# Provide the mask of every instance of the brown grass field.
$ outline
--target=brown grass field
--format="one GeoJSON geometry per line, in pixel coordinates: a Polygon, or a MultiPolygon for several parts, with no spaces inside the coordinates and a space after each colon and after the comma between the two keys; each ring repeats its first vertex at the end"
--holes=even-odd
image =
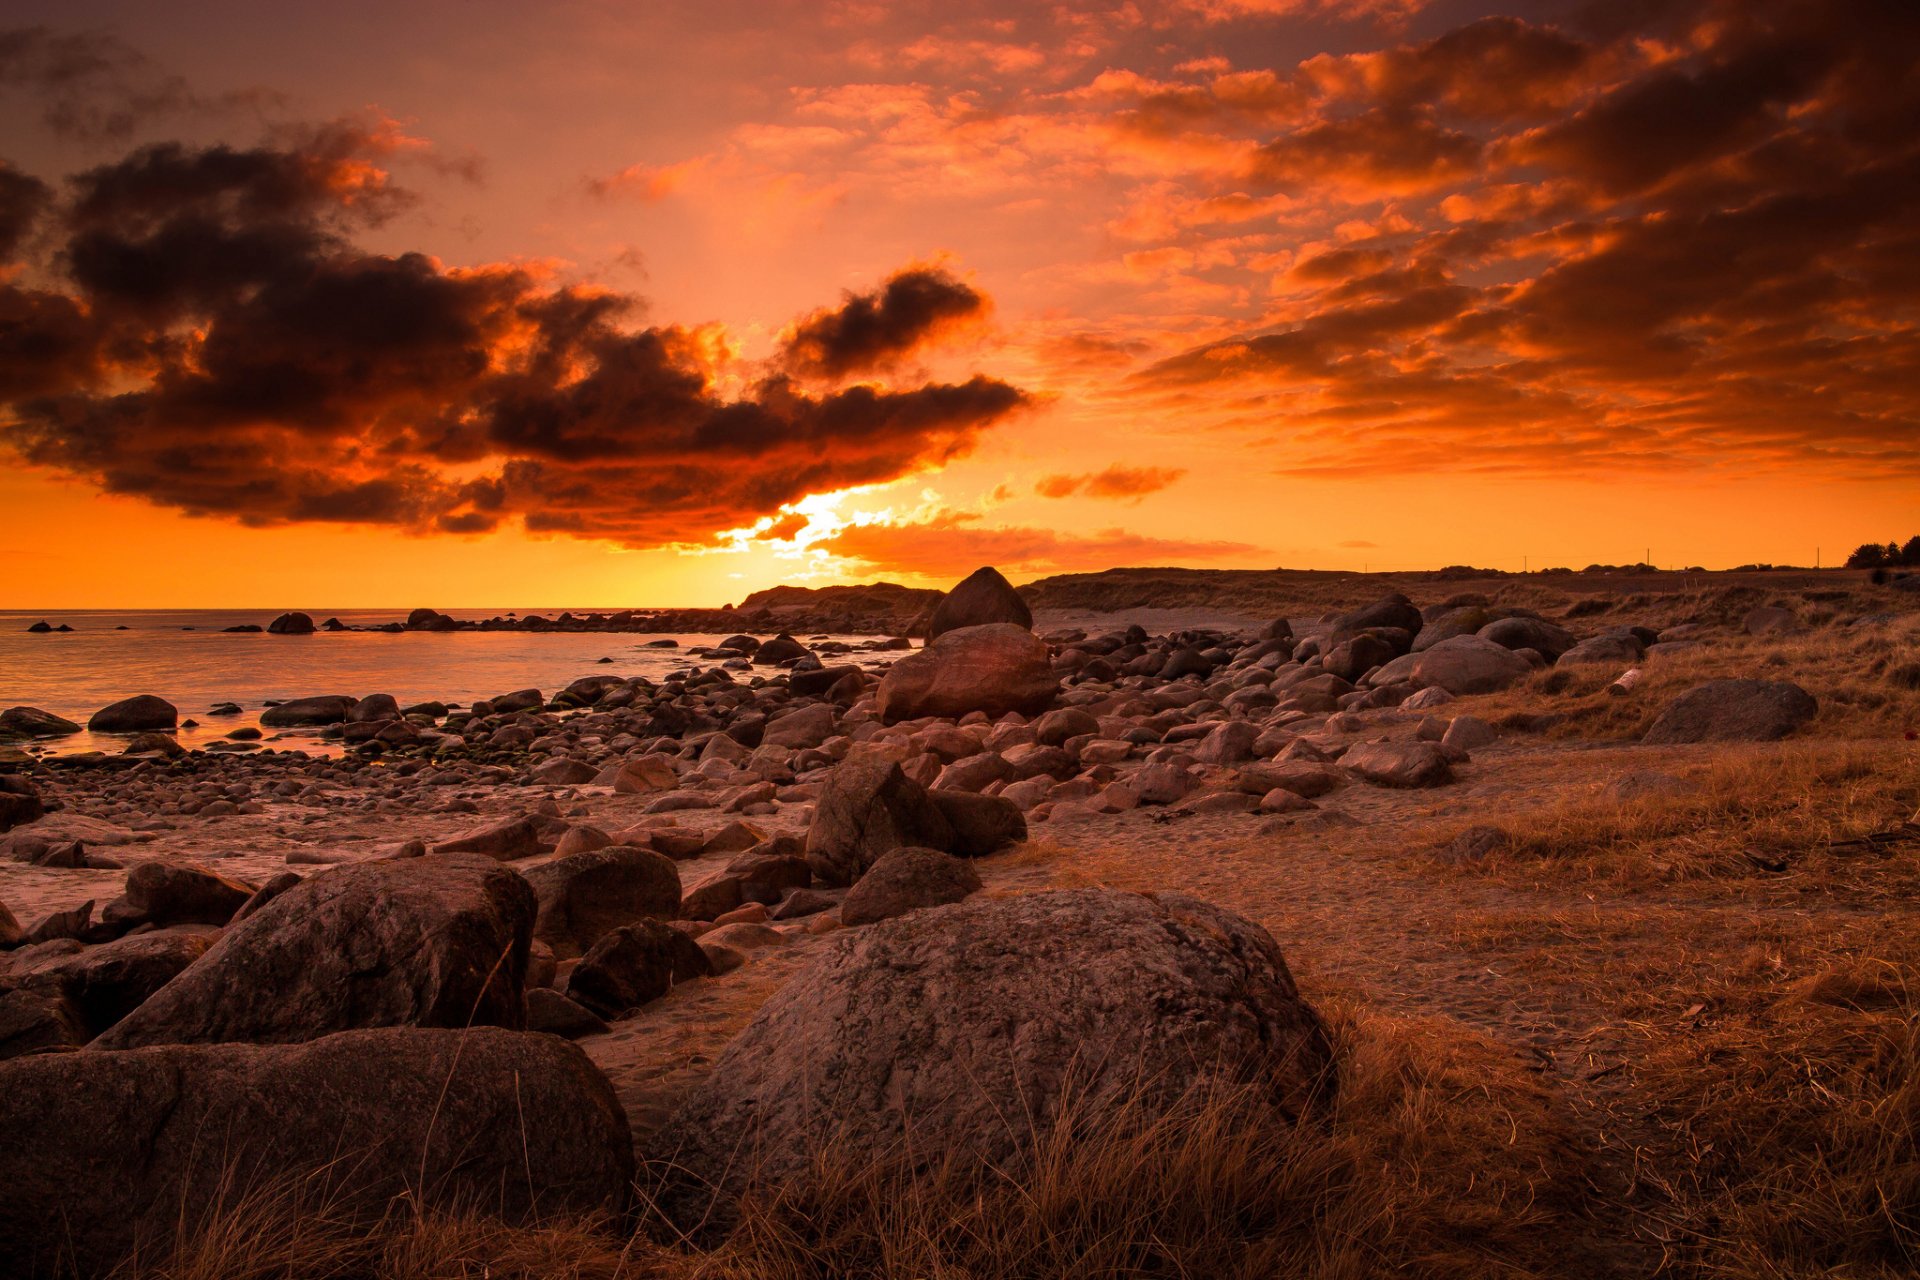
{"type": "MultiPolygon", "coordinates": [[[[792,1277],[924,1277],[951,1280],[1093,1277],[1477,1278],[1639,1277],[1891,1280],[1920,1273],[1920,631],[1909,594],[1826,573],[1695,586],[1618,580],[1578,610],[1579,628],[1700,621],[1714,630],[1704,647],[1652,663],[1631,697],[1608,697],[1609,668],[1542,672],[1515,690],[1449,705],[1506,727],[1449,788],[1418,793],[1346,788],[1322,802],[1346,821],[1132,813],[1038,826],[1028,847],[981,865],[992,894],[1074,884],[1181,889],[1232,907],[1269,927],[1336,1035],[1341,1090],[1329,1115],[1296,1131],[1272,1122],[1251,1093],[1194,1097],[1172,1116],[1126,1115],[1039,1146],[1031,1163],[1008,1169],[849,1167],[824,1151],[807,1192],[765,1188],[719,1246],[697,1250],[642,1224],[562,1223],[512,1228],[477,1213],[408,1205],[375,1227],[342,1223],[296,1194],[250,1194],[194,1225],[169,1254],[130,1261],[126,1280],[266,1280],[270,1277],[792,1277]],[[1734,746],[1644,747],[1636,739],[1672,694],[1728,674],[1796,680],[1821,701],[1814,723],[1785,742],[1734,746]],[[1784,638],[1748,638],[1736,626],[1748,607],[1788,603],[1809,626],[1784,638]],[[1484,859],[1454,858],[1453,837],[1484,824],[1503,836],[1484,859]],[[1651,771],[1676,782],[1624,800],[1608,784],[1651,771]],[[1898,623],[1849,629],[1848,617],[1906,610],[1898,623]]],[[[1473,589],[1524,593],[1561,615],[1585,592],[1539,580],[1407,585],[1418,603],[1473,589]]],[[[1352,587],[1330,585],[1293,614],[1335,607],[1352,587]]],[[[775,983],[770,979],[720,1031],[735,1030],[775,983]]]]}

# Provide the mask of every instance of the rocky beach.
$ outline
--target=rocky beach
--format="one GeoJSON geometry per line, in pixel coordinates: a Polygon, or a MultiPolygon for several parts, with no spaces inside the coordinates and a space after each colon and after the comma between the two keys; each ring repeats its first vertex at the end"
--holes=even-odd
{"type": "MultiPolygon", "coordinates": [[[[0,1222],[9,1274],[105,1274],[137,1252],[180,1247],[182,1202],[216,1217],[236,1171],[278,1184],[328,1169],[330,1205],[368,1220],[432,1169],[437,1191],[507,1222],[596,1219],[645,1238],[735,1249],[773,1187],[805,1196],[825,1149],[857,1167],[893,1167],[905,1143],[972,1151],[1006,1169],[1113,1115],[1177,1115],[1198,1089],[1255,1084],[1268,1132],[1327,1123],[1387,1042],[1487,1077],[1485,1101],[1552,1134],[1554,1160],[1491,1160],[1490,1209],[1529,1197],[1598,1274],[1633,1274],[1654,1255],[1644,1215],[1696,1210],[1679,1192],[1633,1184],[1633,1153],[1681,1136],[1644,1075],[1722,1020],[1753,1019],[1912,919],[1888,892],[1914,878],[1920,619],[1907,583],[1671,583],[1669,590],[1567,592],[1540,580],[1344,582],[1344,606],[1251,615],[1138,606],[1189,625],[1148,629],[1120,609],[1054,626],[997,573],[982,568],[892,635],[814,647],[788,633],[727,635],[660,679],[604,673],[452,707],[322,692],[257,710],[270,729],[324,735],[332,755],[240,734],[189,750],[175,736],[183,718],[219,714],[132,692],[90,719],[120,750],[37,754],[79,726],[25,706],[0,713],[0,1123],[10,1196],[0,1222]],[[1749,974],[1727,969],[1786,917],[1829,920],[1826,949],[1749,974]]],[[[1488,1247],[1524,1264],[1532,1245],[1496,1230],[1488,1247]]]]}

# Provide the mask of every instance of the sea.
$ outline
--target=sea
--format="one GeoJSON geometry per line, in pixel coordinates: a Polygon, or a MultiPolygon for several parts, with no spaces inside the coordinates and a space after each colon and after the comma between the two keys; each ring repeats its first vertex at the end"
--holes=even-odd
{"type": "MultiPolygon", "coordinates": [[[[22,746],[49,754],[124,750],[125,736],[88,733],[83,727],[94,711],[130,696],[153,693],[199,724],[178,731],[183,746],[204,746],[241,726],[256,725],[267,703],[314,695],[389,693],[403,705],[433,700],[456,706],[530,687],[551,695],[582,675],[662,676],[712,664],[691,656],[690,650],[717,645],[728,633],[404,632],[345,631],[299,636],[226,632],[225,627],[268,624],[277,613],[252,610],[0,611],[0,708],[31,705],[83,725],[82,733],[22,746]],[[209,717],[208,708],[227,701],[242,706],[242,716],[209,717]],[[42,620],[73,631],[32,634],[27,628],[42,620]],[[649,647],[663,638],[676,641],[676,648],[649,647]]],[[[306,608],[316,622],[335,617],[349,626],[376,626],[405,620],[406,610],[306,608]]],[[[313,732],[263,729],[265,746],[333,755],[336,749],[313,732]]],[[[463,620],[505,616],[508,609],[446,611],[463,620]]],[[[853,654],[835,660],[862,664],[885,663],[892,655],[853,654]]],[[[856,644],[869,636],[813,636],[856,644]]],[[[517,610],[555,618],[565,609],[517,610]]],[[[581,607],[575,614],[608,611],[581,607]]]]}

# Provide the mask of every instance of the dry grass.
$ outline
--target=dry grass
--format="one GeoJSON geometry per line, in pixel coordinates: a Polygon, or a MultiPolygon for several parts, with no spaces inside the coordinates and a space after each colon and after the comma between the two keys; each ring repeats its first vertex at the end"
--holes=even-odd
{"type": "MultiPolygon", "coordinates": [[[[1620,886],[1657,886],[1702,879],[1767,879],[1803,893],[1844,887],[1878,895],[1909,895],[1920,880],[1920,837],[1877,848],[1852,843],[1867,835],[1897,829],[1920,809],[1920,743],[1807,741],[1723,748],[1704,766],[1673,766],[1681,790],[1618,800],[1601,791],[1493,818],[1508,840],[1483,862],[1462,865],[1460,871],[1531,881],[1547,874],[1560,883],[1601,880],[1620,886]]],[[[1439,851],[1470,823],[1462,822],[1439,832],[1439,851]]]]}
{"type": "Polygon", "coordinates": [[[1171,1111],[1122,1112],[1065,1138],[1041,1139],[1018,1169],[981,1169],[960,1160],[916,1172],[832,1158],[830,1147],[804,1183],[749,1195],[732,1234],[709,1251],[669,1249],[595,1223],[517,1227],[469,1214],[435,1214],[403,1206],[369,1230],[295,1195],[250,1195],[193,1223],[165,1256],[132,1260],[114,1280],[335,1280],[448,1280],[484,1277],[660,1277],[667,1280],[824,1280],[829,1277],[1075,1280],[1097,1277],[1289,1277],[1353,1280],[1389,1273],[1446,1280],[1557,1276],[1586,1231],[1577,1209],[1588,1191],[1586,1160],[1559,1105],[1512,1054],[1451,1024],[1407,1023],[1340,1006],[1330,1012],[1341,1078],[1339,1099],[1319,1120],[1296,1129],[1274,1114],[1264,1090],[1218,1087],[1191,1094],[1171,1111]]]}

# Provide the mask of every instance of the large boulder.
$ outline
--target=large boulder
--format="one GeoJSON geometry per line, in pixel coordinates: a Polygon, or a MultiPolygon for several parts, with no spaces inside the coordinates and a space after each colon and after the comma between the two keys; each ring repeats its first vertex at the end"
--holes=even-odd
{"type": "Polygon", "coordinates": [[[81,1053],[24,1058],[0,1067],[0,1275],[108,1274],[138,1245],[158,1253],[179,1223],[197,1224],[230,1197],[287,1193],[299,1186],[326,1203],[327,1217],[366,1222],[416,1201],[520,1221],[538,1217],[625,1212],[634,1164],[627,1118],[609,1083],[578,1048],[552,1037],[496,1029],[351,1031],[297,1046],[168,1046],[115,1054],[81,1053]]]}
{"type": "Polygon", "coordinates": [[[1332,647],[1363,633],[1380,630],[1404,630],[1410,638],[1421,630],[1423,623],[1422,612],[1403,595],[1394,593],[1374,603],[1340,616],[1334,620],[1327,643],[1332,647]]]}
{"type": "Polygon", "coordinates": [[[534,890],[538,905],[533,937],[549,945],[562,960],[585,952],[610,931],[643,918],[674,919],[679,913],[683,889],[674,861],[653,850],[624,846],[612,846],[570,854],[528,869],[523,874],[534,890]]]}
{"type": "Polygon", "coordinates": [[[325,695],[292,700],[265,709],[259,719],[263,726],[277,728],[323,726],[345,722],[359,699],[342,695],[325,695]]]}
{"type": "Polygon", "coordinates": [[[1533,649],[1552,663],[1577,644],[1576,638],[1565,629],[1543,619],[1524,616],[1512,616],[1488,623],[1476,634],[1510,650],[1533,649]]]}
{"type": "Polygon", "coordinates": [[[361,1027],[412,1026],[522,1025],[524,981],[537,900],[522,877],[482,857],[436,855],[344,865],[310,877],[228,930],[202,958],[95,1043],[102,1048],[124,1049],[161,1043],[294,1042],[361,1027]]]}
{"type": "Polygon", "coordinates": [[[662,922],[650,919],[619,927],[599,939],[573,969],[568,979],[567,998],[596,1015],[609,1020],[666,995],[676,984],[711,975],[713,969],[705,953],[689,935],[662,922]]]}
{"type": "Polygon", "coordinates": [[[97,732],[132,733],[175,729],[178,723],[178,712],[174,705],[154,695],[140,695],[116,702],[96,712],[88,721],[88,729],[97,732]]]}
{"type": "Polygon", "coordinates": [[[982,567],[951,589],[932,610],[927,629],[927,638],[930,642],[947,632],[965,628],[1000,623],[1031,629],[1033,616],[1027,603],[1005,577],[992,567],[982,567]]]}
{"type": "Polygon", "coordinates": [[[841,905],[841,923],[851,926],[877,923],[922,908],[960,902],[983,886],[980,877],[971,862],[931,848],[900,848],[881,856],[850,890],[841,905]]]}
{"type": "Polygon", "coordinates": [[[878,755],[856,752],[831,770],[822,789],[807,833],[805,855],[814,875],[828,885],[847,885],[858,879],[881,855],[899,847],[920,846],[947,849],[955,839],[953,827],[923,786],[906,777],[899,764],[878,755]]]}
{"type": "Polygon", "coordinates": [[[0,741],[64,736],[80,732],[80,725],[38,708],[17,706],[0,711],[0,741]]]}
{"type": "Polygon", "coordinates": [[[1448,755],[1433,743],[1421,741],[1361,743],[1350,747],[1340,758],[1341,765],[1354,774],[1377,785],[1395,788],[1422,788],[1442,785],[1453,780],[1448,755]]]}
{"type": "Polygon", "coordinates": [[[13,828],[36,822],[45,816],[44,803],[33,785],[24,778],[0,775],[0,833],[10,832],[13,828]]]}
{"type": "Polygon", "coordinates": [[[1499,644],[1476,635],[1463,635],[1444,640],[1423,651],[1416,651],[1386,664],[1374,673],[1370,682],[1375,688],[1404,681],[1419,689],[1438,687],[1456,696],[1500,691],[1526,677],[1534,668],[1525,658],[1499,644]]]}
{"type": "Polygon", "coordinates": [[[897,1160],[909,1139],[915,1149],[1006,1167],[1055,1124],[1069,1099],[1075,1124],[1098,1125],[1120,1107],[1163,1108],[1202,1080],[1258,1081],[1287,1113],[1298,1116],[1331,1081],[1331,1049],[1322,1021],[1299,996],[1277,945],[1259,925],[1192,897],[1078,889],[972,901],[913,913],[832,939],[817,959],[771,998],[645,1150],[663,1181],[662,1209],[682,1224],[725,1222],[731,1197],[752,1178],[776,1182],[802,1177],[830,1142],[835,1160],[855,1168],[897,1160]]]}
{"type": "Polygon", "coordinates": [[[201,957],[215,941],[211,929],[162,931],[125,937],[71,954],[56,954],[26,963],[0,980],[0,985],[55,992],[69,1000],[88,1038],[99,1035],[123,1019],[201,957]]]}
{"type": "Polygon", "coordinates": [[[952,841],[942,847],[945,851],[964,858],[984,857],[1026,840],[1029,833],[1025,816],[1016,802],[1001,796],[990,796],[962,791],[934,789],[928,793],[930,801],[953,829],[952,841]]]}
{"type": "Polygon", "coordinates": [[[1661,712],[1642,739],[1647,744],[1675,744],[1717,741],[1772,741],[1785,737],[1814,716],[1819,708],[1816,700],[1797,684],[1749,679],[1721,679],[1689,689],[1661,712]]]}
{"type": "Polygon", "coordinates": [[[275,618],[267,627],[267,633],[278,635],[312,635],[315,630],[314,621],[310,615],[297,611],[283,614],[275,618]]]}
{"type": "Polygon", "coordinates": [[[136,866],[127,876],[122,896],[103,908],[102,919],[129,928],[144,924],[163,926],[190,924],[225,926],[256,891],[256,887],[190,863],[151,861],[136,866]]]}
{"type": "Polygon", "coordinates": [[[946,631],[922,650],[901,658],[884,674],[876,694],[875,710],[885,723],[930,716],[956,718],[978,711],[994,718],[1010,712],[1033,716],[1051,707],[1058,693],[1058,681],[1052,670],[1048,646],[1025,628],[1004,622],[946,631]]]}

